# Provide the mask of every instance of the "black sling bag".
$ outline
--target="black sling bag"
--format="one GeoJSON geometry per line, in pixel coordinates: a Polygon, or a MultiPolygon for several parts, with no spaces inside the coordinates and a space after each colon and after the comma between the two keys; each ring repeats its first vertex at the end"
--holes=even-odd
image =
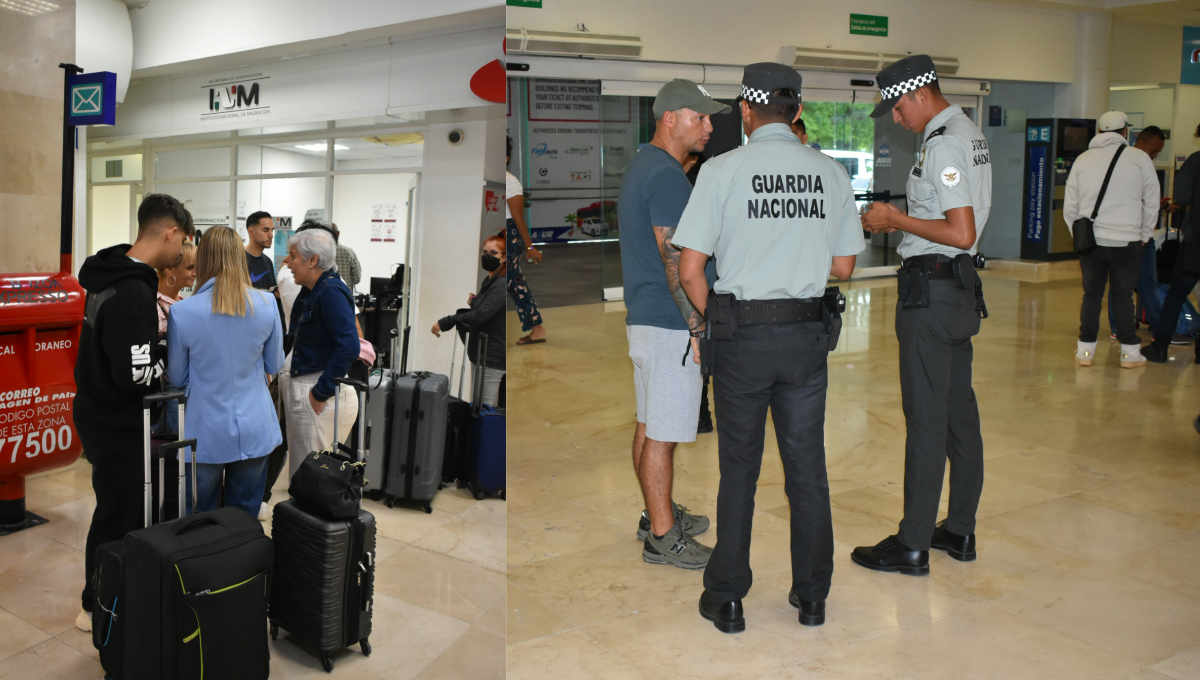
{"type": "Polygon", "coordinates": [[[1093,251],[1097,246],[1094,233],[1094,223],[1116,165],[1126,145],[1122,144],[1115,153],[1106,174],[1090,218],[1081,217],[1075,220],[1072,226],[1072,232],[1075,252],[1079,255],[1085,255],[1093,251]]]}

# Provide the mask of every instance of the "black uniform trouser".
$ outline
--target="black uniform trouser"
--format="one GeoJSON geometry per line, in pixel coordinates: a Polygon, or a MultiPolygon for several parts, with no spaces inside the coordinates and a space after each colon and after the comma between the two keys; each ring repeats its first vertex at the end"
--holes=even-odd
{"type": "Polygon", "coordinates": [[[898,303],[896,319],[903,407],[907,432],[904,487],[904,517],[898,530],[901,543],[913,550],[928,550],[936,522],[946,462],[950,462],[950,494],[947,530],[960,535],[972,534],[983,483],[983,452],[978,407],[972,383],[973,336],[979,332],[980,323],[973,291],[961,289],[954,280],[930,280],[930,303],[927,308],[905,309],[898,303]]]}
{"type": "Polygon", "coordinates": [[[827,384],[828,334],[821,322],[758,325],[738,328],[736,341],[716,342],[713,386],[719,430],[720,479],[717,506],[717,541],[704,575],[704,586],[715,602],[727,602],[747,596],[753,580],[749,559],[755,493],[763,456],[767,411],[770,407],[786,478],[785,488],[791,507],[791,545],[793,585],[800,597],[813,602],[827,599],[833,568],[833,537],[824,443],[824,424],[827,384]]]}
{"type": "Polygon", "coordinates": [[[81,597],[83,610],[91,611],[93,599],[91,585],[96,548],[107,542],[119,539],[129,532],[142,528],[144,524],[144,440],[140,438],[115,437],[108,433],[98,434],[79,428],[78,435],[92,465],[92,484],[96,499],[96,505],[86,539],[85,556],[85,582],[81,597]]]}
{"type": "Polygon", "coordinates": [[[1107,281],[1109,285],[1109,295],[1115,305],[1116,333],[1121,344],[1141,344],[1135,329],[1133,297],[1141,268],[1143,245],[1139,242],[1132,242],[1121,248],[1099,246],[1079,258],[1084,292],[1081,304],[1079,341],[1096,343],[1100,326],[1101,302],[1107,281]]]}

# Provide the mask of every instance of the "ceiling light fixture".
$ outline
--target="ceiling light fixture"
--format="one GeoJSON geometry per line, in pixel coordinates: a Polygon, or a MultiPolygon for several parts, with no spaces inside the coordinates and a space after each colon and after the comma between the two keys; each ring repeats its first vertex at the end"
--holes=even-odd
{"type": "Polygon", "coordinates": [[[36,16],[57,11],[61,9],[59,5],[43,0],[0,0],[0,8],[7,9],[31,16],[36,16]]]}
{"type": "MultiPolygon", "coordinates": [[[[308,151],[321,152],[328,150],[328,143],[324,142],[319,143],[300,144],[295,146],[296,148],[308,151]]],[[[334,151],[345,150],[349,150],[349,147],[334,143],[334,151]]],[[[1,3],[6,0],[0,0],[1,3]]]]}

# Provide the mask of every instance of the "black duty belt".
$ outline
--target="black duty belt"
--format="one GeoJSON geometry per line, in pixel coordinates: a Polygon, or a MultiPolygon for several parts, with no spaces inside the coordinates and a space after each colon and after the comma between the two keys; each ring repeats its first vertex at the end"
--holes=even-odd
{"type": "Polygon", "coordinates": [[[928,279],[955,279],[953,268],[953,259],[943,255],[932,254],[911,257],[903,260],[901,269],[919,268],[926,270],[928,279]]]}
{"type": "Polygon", "coordinates": [[[744,326],[774,323],[812,322],[823,320],[823,298],[804,298],[797,299],[755,300],[735,301],[733,306],[738,326],[744,326]]]}

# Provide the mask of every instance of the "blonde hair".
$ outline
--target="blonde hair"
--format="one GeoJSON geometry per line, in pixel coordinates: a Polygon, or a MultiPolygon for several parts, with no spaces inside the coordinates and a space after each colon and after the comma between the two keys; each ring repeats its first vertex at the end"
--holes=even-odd
{"type": "Polygon", "coordinates": [[[243,243],[236,232],[225,226],[215,226],[204,233],[197,251],[197,277],[194,290],[199,290],[209,279],[214,279],[212,313],[234,316],[246,316],[251,285],[243,243]]]}
{"type": "Polygon", "coordinates": [[[184,241],[181,254],[181,258],[177,264],[166,268],[157,268],[158,281],[160,286],[166,285],[166,278],[169,270],[179,266],[184,266],[195,261],[196,255],[196,246],[189,241],[184,241]]]}

